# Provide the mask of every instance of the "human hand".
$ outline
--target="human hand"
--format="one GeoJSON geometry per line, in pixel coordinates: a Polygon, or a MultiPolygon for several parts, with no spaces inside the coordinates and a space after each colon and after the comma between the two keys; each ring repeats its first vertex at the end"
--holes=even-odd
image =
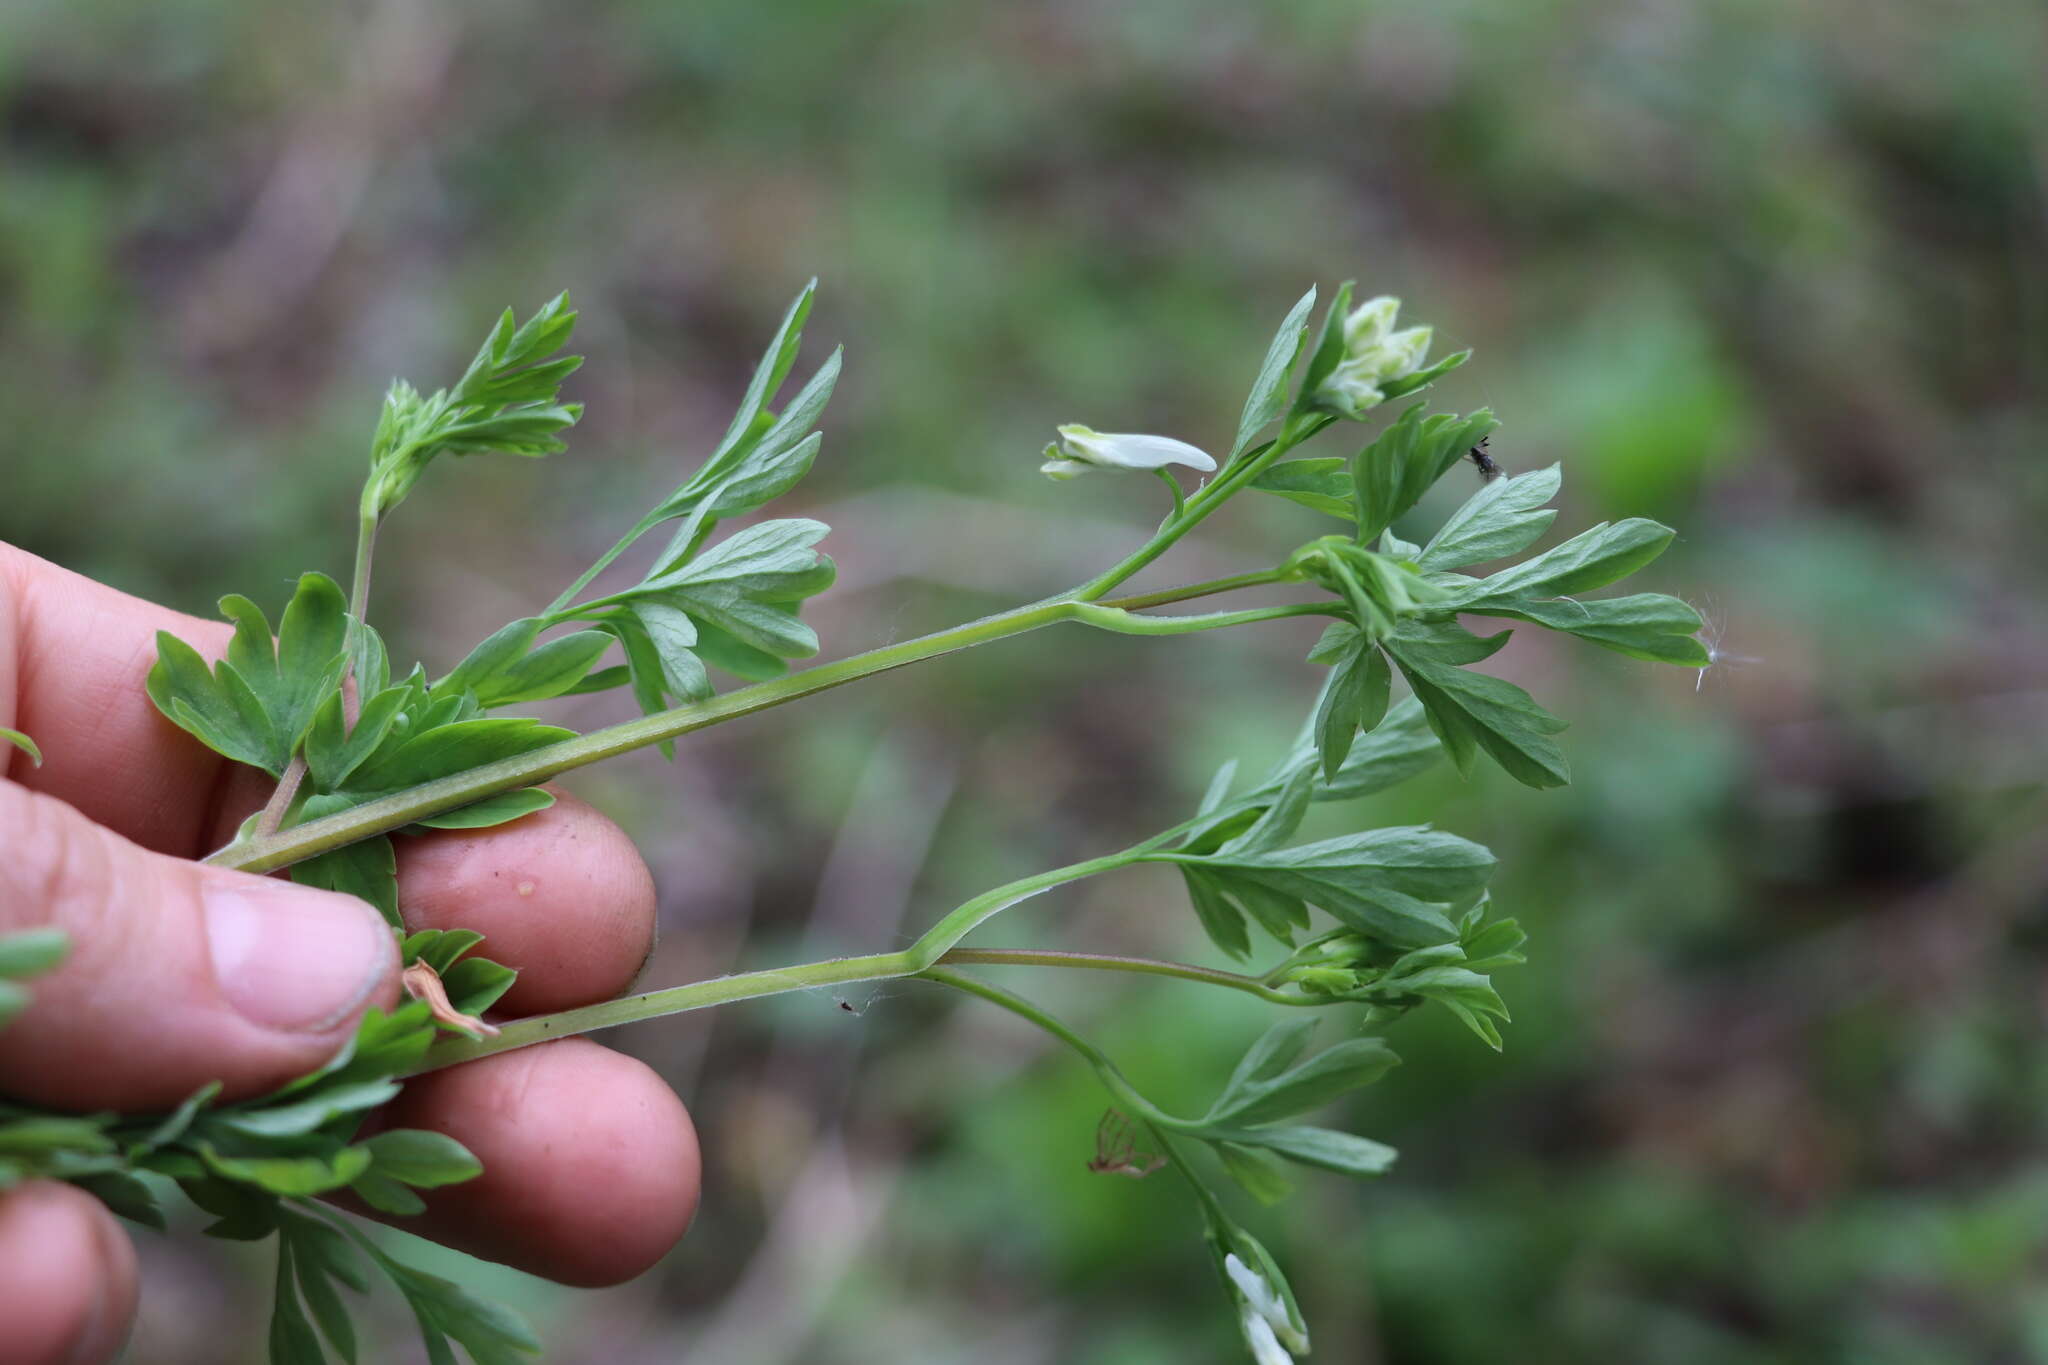
{"type": "MultiPolygon", "coordinates": [[[[356,899],[187,861],[221,845],[268,794],[268,776],[222,759],[162,718],[142,690],[158,629],[169,629],[211,658],[224,652],[232,629],[158,608],[0,544],[0,723],[36,738],[45,766],[0,743],[0,932],[54,925],[71,936],[68,960],[32,983],[33,1004],[0,1035],[0,1095],[61,1109],[139,1111],[170,1107],[211,1079],[232,1099],[259,1094],[324,1062],[351,1034],[363,1011],[398,999],[398,953],[382,918],[356,899]]],[[[466,1145],[484,1166],[476,1180],[426,1192],[427,1212],[391,1223],[469,1252],[574,1285],[614,1284],[645,1271],[679,1239],[695,1210],[700,1165],[693,1127],[673,1092],[645,1065],[583,1039],[563,1039],[417,1077],[371,1124],[439,1130],[466,1145]]],[[[589,807],[560,793],[553,808],[492,830],[436,832],[399,841],[399,895],[411,928],[471,928],[487,936],[486,953],[522,973],[499,1009],[518,1016],[608,999],[630,983],[652,944],[655,902],[651,876],[621,830],[589,807]]],[[[130,1331],[138,1293],[134,1249],[98,1200],[69,1185],[36,1181],[0,1195],[0,1365],[109,1361],[130,1331]]]]}

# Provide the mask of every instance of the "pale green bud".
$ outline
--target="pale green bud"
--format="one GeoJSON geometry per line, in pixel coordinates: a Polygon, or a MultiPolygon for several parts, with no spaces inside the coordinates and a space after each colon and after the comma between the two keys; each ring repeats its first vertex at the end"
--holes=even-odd
{"type": "Polygon", "coordinates": [[[1434,332],[1429,326],[1392,330],[1401,302],[1390,296],[1379,296],[1360,305],[1347,316],[1343,325],[1344,356],[1320,385],[1316,396],[1328,406],[1356,419],[1386,398],[1382,385],[1412,374],[1423,366],[1434,332]]]}

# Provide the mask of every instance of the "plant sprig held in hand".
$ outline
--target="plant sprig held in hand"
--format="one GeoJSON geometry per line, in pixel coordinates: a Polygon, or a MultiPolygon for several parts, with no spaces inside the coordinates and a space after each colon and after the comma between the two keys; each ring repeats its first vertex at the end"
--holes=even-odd
{"type": "MultiPolygon", "coordinates": [[[[1170,487],[1170,507],[1154,534],[1086,582],[1036,603],[792,673],[820,644],[800,609],[836,577],[815,519],[748,519],[802,480],[820,451],[818,423],[840,373],[836,351],[776,407],[795,366],[814,287],[793,302],[714,451],[552,602],[498,630],[438,675],[419,663],[400,674],[365,616],[377,531],[439,456],[551,454],[581,411],[560,397],[576,315],[559,296],[522,324],[507,310],[458,380],[429,394],[395,381],[372,438],[350,591],[318,571],[303,575],[275,624],[247,597],[221,599],[235,636],[218,663],[163,634],[148,693],[164,714],[213,750],[278,779],[273,800],[209,861],[357,895],[383,911],[401,942],[412,1003],[366,1016],[352,1045],[318,1071],[259,1099],[222,1105],[209,1086],[168,1116],[83,1118],[0,1105],[0,1187],[32,1176],[74,1181],[129,1219],[161,1227],[164,1181],[214,1217],[213,1236],[279,1239],[270,1358],[293,1363],[357,1358],[342,1287],[360,1293],[375,1266],[411,1305],[434,1361],[511,1362],[539,1349],[518,1318],[395,1259],[316,1198],[343,1190],[401,1219],[425,1207],[417,1191],[474,1177],[479,1163],[452,1139],[421,1131],[359,1132],[364,1117],[422,1071],[613,1024],[836,983],[915,977],[977,997],[1039,1027],[1080,1054],[1109,1092],[1120,1154],[1098,1167],[1134,1173],[1169,1165],[1189,1184],[1228,1308],[1258,1365],[1279,1365],[1308,1350],[1310,1331],[1283,1272],[1218,1192],[1227,1181],[1264,1204],[1287,1196],[1297,1167],[1376,1177],[1397,1155],[1373,1139],[1304,1121],[1399,1061],[1378,1030],[1407,1011],[1438,1005],[1496,1050],[1509,1012],[1492,977],[1522,960],[1520,927],[1492,914],[1488,850],[1430,826],[1370,829],[1304,842],[1299,831],[1311,803],[1348,800],[1404,781],[1447,755],[1465,773],[1484,758],[1533,788],[1568,781],[1559,720],[1522,689],[1478,668],[1508,637],[1472,633],[1460,618],[1491,617],[1538,626],[1646,661],[1705,667],[1699,616],[1679,600],[1654,594],[1584,599],[1654,560],[1673,532],[1643,518],[1601,525],[1528,556],[1555,517],[1556,467],[1488,479],[1420,546],[1393,528],[1497,426],[1492,413],[1432,413],[1415,401],[1364,440],[1359,426],[1467,360],[1464,350],[1429,363],[1430,328],[1397,328],[1399,302],[1385,296],[1354,305],[1346,283],[1314,328],[1315,289],[1297,301],[1268,346],[1223,459],[1178,438],[1063,425],[1042,458],[1046,476],[1148,472],[1170,487]],[[390,836],[409,828],[478,828],[522,818],[550,804],[544,778],[710,726],[882,672],[1062,623],[1142,637],[1232,629],[1303,615],[1329,618],[1307,660],[1326,671],[1296,744],[1254,782],[1226,764],[1187,819],[1121,849],[1005,883],[952,909],[906,949],[718,978],[493,1027],[481,1018],[514,980],[467,932],[404,932],[390,836]],[[1090,1042],[1022,997],[960,968],[1026,966],[1160,975],[1249,994],[1291,1013],[1250,1046],[1205,1113],[1180,1115],[1155,1104],[1090,1042]],[[1062,950],[973,949],[964,940],[995,915],[1057,887],[1144,862],[1174,866],[1208,940],[1247,971],[1062,950]],[[1261,569],[1175,588],[1111,595],[1241,491],[1286,499],[1336,524],[1261,569]],[[643,715],[585,735],[506,712],[536,700],[624,687],[643,715]],[[1263,585],[1293,585],[1299,598],[1278,606],[1191,612],[1160,609],[1263,585]],[[598,575],[657,529],[667,537],[630,586],[593,592],[598,575]],[[1307,1009],[1339,1011],[1343,1039],[1315,1052],[1307,1009]],[[1187,489],[1174,467],[1212,476],[1187,489]]],[[[33,1003],[26,980],[63,956],[61,938],[29,934],[0,941],[0,1022],[33,1003]]]]}

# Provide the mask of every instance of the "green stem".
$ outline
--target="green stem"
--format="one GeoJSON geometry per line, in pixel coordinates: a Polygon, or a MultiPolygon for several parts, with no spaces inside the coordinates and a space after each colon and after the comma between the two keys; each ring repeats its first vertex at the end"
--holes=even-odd
{"type": "Polygon", "coordinates": [[[965,936],[1003,910],[1060,885],[1128,865],[1185,830],[1184,824],[1121,852],[1043,872],[994,888],[956,907],[906,950],[737,974],[641,994],[507,1023],[495,1037],[477,1041],[449,1040],[438,1045],[414,1074],[546,1041],[632,1022],[794,991],[912,976],[935,965],[965,936]]]}
{"type": "MultiPolygon", "coordinates": [[[[1266,620],[1318,610],[1313,604],[1181,618],[1143,618],[1107,605],[1059,597],[819,666],[806,671],[599,730],[546,747],[452,774],[323,818],[232,844],[209,856],[208,863],[254,872],[267,872],[507,790],[533,785],[566,771],[821,692],[866,677],[1064,621],[1082,620],[1097,627],[1135,634],[1177,634],[1266,620]]],[[[1242,586],[1246,580],[1267,581],[1263,575],[1242,575],[1173,591],[1176,601],[1242,586]]]]}
{"type": "Polygon", "coordinates": [[[1221,475],[1191,496],[1145,545],[1072,594],[1080,601],[1094,601],[1157,559],[1170,547],[1277,460],[1334,420],[1321,413],[1289,418],[1272,443],[1225,469],[1221,475]]]}
{"type": "Polygon", "coordinates": [[[934,968],[921,974],[920,979],[930,980],[981,998],[1027,1020],[1067,1045],[1087,1061],[1111,1096],[1142,1119],[1160,1151],[1192,1186],[1212,1226],[1230,1227],[1230,1223],[1211,1191],[1199,1180],[1167,1129],[1188,1129],[1191,1124],[1159,1109],[1140,1093],[1106,1055],[1056,1018],[1025,999],[980,980],[941,968],[934,968]]]}
{"type": "Polygon", "coordinates": [[[628,532],[554,600],[542,614],[544,618],[554,618],[607,567],[611,564],[644,534],[659,522],[653,519],[644,519],[628,532]]]}
{"type": "Polygon", "coordinates": [[[1247,993],[1270,1003],[1294,1006],[1318,1005],[1324,1002],[1308,996],[1272,989],[1269,980],[1190,964],[1114,955],[1009,949],[955,949],[945,954],[937,965],[1035,966],[1103,970],[1135,974],[1156,975],[1214,985],[1247,993]]]}
{"type": "Polygon", "coordinates": [[[1139,594],[1096,602],[1098,606],[1131,610],[1170,604],[1238,589],[1300,580],[1298,575],[1284,568],[1274,568],[1139,594]]]}
{"type": "Polygon", "coordinates": [[[1093,603],[1074,603],[1074,619],[1095,627],[1123,634],[1157,636],[1187,634],[1240,625],[1307,615],[1343,615],[1343,609],[1334,603],[1312,602],[1264,608],[1183,616],[1151,617],[1093,603]]]}

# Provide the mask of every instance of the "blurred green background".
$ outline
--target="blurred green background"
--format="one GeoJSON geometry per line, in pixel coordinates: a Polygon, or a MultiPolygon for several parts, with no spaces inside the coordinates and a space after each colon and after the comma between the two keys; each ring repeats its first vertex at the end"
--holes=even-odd
{"type": "MultiPolygon", "coordinates": [[[[820,275],[807,365],[843,341],[849,357],[816,473],[784,508],[831,522],[841,584],[808,613],[839,655],[1057,589],[1117,555],[1161,510],[1144,481],[1048,485],[1034,455],[1061,420],[1225,445],[1265,338],[1304,285],[1355,275],[1478,356],[1436,398],[1503,415],[1493,453],[1511,470],[1565,462],[1565,527],[1647,513],[1682,530],[1643,584],[1701,604],[1724,660],[1701,680],[1521,632],[1498,664],[1569,720],[1576,785],[1547,795],[1439,771],[1349,814],[1364,823],[1434,820],[1502,855],[1497,904],[1532,930],[1531,965],[1499,981],[1516,1014],[1504,1058],[1429,1016],[1395,1028],[1406,1064],[1344,1117],[1405,1153],[1382,1183],[1312,1180],[1306,1199],[1246,1218],[1291,1269],[1325,1361],[1967,1362],[2048,1360],[2048,806],[2048,565],[2039,528],[2048,507],[2048,19],[2033,0],[1871,3],[1267,3],[505,3],[10,0],[0,36],[0,538],[188,611],[236,589],[275,605],[303,567],[345,573],[353,492],[384,382],[452,378],[497,310],[570,289],[583,312],[585,420],[569,456],[437,466],[384,537],[375,612],[399,652],[445,667],[487,630],[542,603],[710,448],[785,300],[820,275]]],[[[905,988],[737,1007],[616,1035],[671,1076],[702,1127],[708,1191],[697,1227],[661,1269],[619,1290],[574,1293],[447,1254],[433,1263],[529,1310],[559,1362],[1165,1362],[1237,1360],[1240,1347],[1180,1190],[1088,1173],[1103,1098],[1081,1068],[1003,1016],[905,988]]],[[[898,944],[968,893],[1179,819],[1221,758],[1277,755],[1312,696],[1311,625],[1193,640],[1036,636],[851,688],[581,775],[575,785],[633,830],[658,874],[666,932],[648,984],[898,944]]],[[[1079,1021],[1165,1102],[1193,1107],[1260,1026],[1260,1009],[1203,990],[1005,977],[1079,1021]]],[[[141,1234],[148,1277],[135,1361],[256,1360],[267,1252],[141,1234]]],[[[1015,912],[990,941],[1212,958],[1169,880],[1130,875],[1015,912]]],[[[1220,517],[1150,582],[1262,565],[1327,524],[1280,502],[1220,517]]],[[[585,728],[623,715],[611,696],[557,709],[585,728]]],[[[386,1303],[379,1361],[417,1352],[386,1303]]]]}

